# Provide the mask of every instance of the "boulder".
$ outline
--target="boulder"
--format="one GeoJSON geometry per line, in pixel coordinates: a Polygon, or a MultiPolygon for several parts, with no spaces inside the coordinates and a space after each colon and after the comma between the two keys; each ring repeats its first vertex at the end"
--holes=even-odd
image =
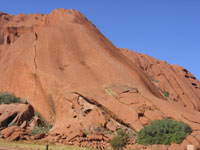
{"type": "Polygon", "coordinates": [[[99,141],[103,140],[103,136],[98,134],[93,134],[95,133],[87,135],[88,140],[91,141],[99,141]]]}
{"type": "Polygon", "coordinates": [[[0,127],[7,127],[9,125],[20,125],[25,122],[23,121],[27,121],[31,120],[34,115],[34,111],[33,107],[29,104],[28,105],[26,104],[1,104],[0,107],[0,127]]]}
{"type": "Polygon", "coordinates": [[[67,142],[69,142],[73,140],[73,139],[77,137],[81,137],[83,134],[84,133],[80,130],[77,130],[73,132],[67,137],[67,142]]]}
{"type": "Polygon", "coordinates": [[[42,134],[35,135],[33,138],[34,140],[38,140],[43,138],[47,135],[44,133],[40,133],[42,134]]]}
{"type": "Polygon", "coordinates": [[[106,125],[106,127],[108,130],[115,131],[117,130],[117,125],[116,125],[112,122],[107,122],[106,125]]]}
{"type": "Polygon", "coordinates": [[[31,133],[29,133],[25,130],[20,127],[16,126],[12,126],[10,127],[9,127],[1,131],[1,133],[2,137],[8,139],[10,141],[26,140],[29,140],[30,134],[31,133]]]}
{"type": "Polygon", "coordinates": [[[30,130],[37,126],[39,127],[40,126],[45,126],[44,120],[43,122],[38,116],[34,116],[33,118],[29,123],[29,127],[28,127],[30,130]]]}

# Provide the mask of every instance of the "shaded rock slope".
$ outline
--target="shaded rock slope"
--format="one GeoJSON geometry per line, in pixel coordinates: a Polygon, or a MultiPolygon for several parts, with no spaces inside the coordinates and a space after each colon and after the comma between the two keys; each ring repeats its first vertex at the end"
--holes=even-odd
{"type": "MultiPolygon", "coordinates": [[[[31,14],[29,15],[21,14],[14,16],[0,12],[0,92],[6,92],[13,93],[17,96],[27,100],[33,106],[34,110],[38,112],[48,121],[54,125],[51,131],[51,137],[49,138],[62,143],[71,143],[81,139],[82,132],[87,131],[93,131],[101,127],[114,131],[120,126],[133,131],[138,131],[145,125],[149,124],[150,121],[165,118],[171,118],[175,120],[182,121],[190,125],[193,130],[190,140],[185,140],[185,143],[190,143],[198,146],[200,139],[199,135],[200,129],[200,82],[187,70],[181,67],[174,65],[170,65],[163,61],[158,60],[149,56],[125,49],[120,49],[116,47],[84,16],[79,12],[75,10],[56,9],[49,14],[44,15],[40,14],[31,14]],[[55,139],[51,138],[55,135],[55,139]]],[[[100,136],[100,139],[106,141],[107,137],[100,136]]]]}

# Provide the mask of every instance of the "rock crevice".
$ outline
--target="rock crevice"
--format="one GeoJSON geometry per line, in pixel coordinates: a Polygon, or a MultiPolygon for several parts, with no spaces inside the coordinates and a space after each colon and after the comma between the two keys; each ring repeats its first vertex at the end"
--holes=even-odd
{"type": "Polygon", "coordinates": [[[125,122],[121,119],[115,114],[107,108],[95,100],[94,99],[90,99],[77,92],[73,92],[71,93],[76,94],[81,97],[90,104],[97,106],[100,110],[104,111],[106,114],[107,115],[114,120],[119,123],[125,126],[134,130],[134,128],[129,124],[125,122]]]}

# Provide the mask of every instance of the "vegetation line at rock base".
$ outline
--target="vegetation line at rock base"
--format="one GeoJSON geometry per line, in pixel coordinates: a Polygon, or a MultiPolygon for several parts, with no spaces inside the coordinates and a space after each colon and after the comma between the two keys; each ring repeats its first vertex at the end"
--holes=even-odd
{"type": "Polygon", "coordinates": [[[43,124],[40,126],[35,126],[31,131],[32,134],[35,134],[48,133],[49,131],[53,126],[54,125],[49,124],[41,115],[39,112],[35,112],[35,116],[36,116],[41,119],[41,120],[43,124]]]}
{"type": "MultiPolygon", "coordinates": [[[[42,143],[36,143],[36,141],[32,141],[24,142],[21,141],[17,142],[11,142],[0,138],[0,148],[4,149],[5,150],[34,150],[32,149],[37,150],[45,150],[46,144],[48,144],[44,142],[42,143]]],[[[95,150],[91,148],[83,148],[75,146],[59,145],[49,144],[49,150],[95,150]]]]}

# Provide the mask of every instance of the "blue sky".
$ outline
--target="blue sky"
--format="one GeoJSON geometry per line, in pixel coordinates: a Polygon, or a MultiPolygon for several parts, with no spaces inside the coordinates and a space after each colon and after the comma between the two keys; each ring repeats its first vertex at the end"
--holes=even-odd
{"type": "Polygon", "coordinates": [[[57,8],[75,9],[81,12],[99,28],[102,33],[118,47],[123,48],[128,48],[132,50],[150,55],[158,59],[164,60],[171,64],[176,64],[184,67],[190,71],[200,80],[200,71],[199,73],[200,64],[199,60],[200,56],[200,0],[55,0],[36,0],[32,1],[24,0],[5,0],[1,2],[0,11],[6,12],[10,14],[29,13],[48,13],[57,8]]]}

